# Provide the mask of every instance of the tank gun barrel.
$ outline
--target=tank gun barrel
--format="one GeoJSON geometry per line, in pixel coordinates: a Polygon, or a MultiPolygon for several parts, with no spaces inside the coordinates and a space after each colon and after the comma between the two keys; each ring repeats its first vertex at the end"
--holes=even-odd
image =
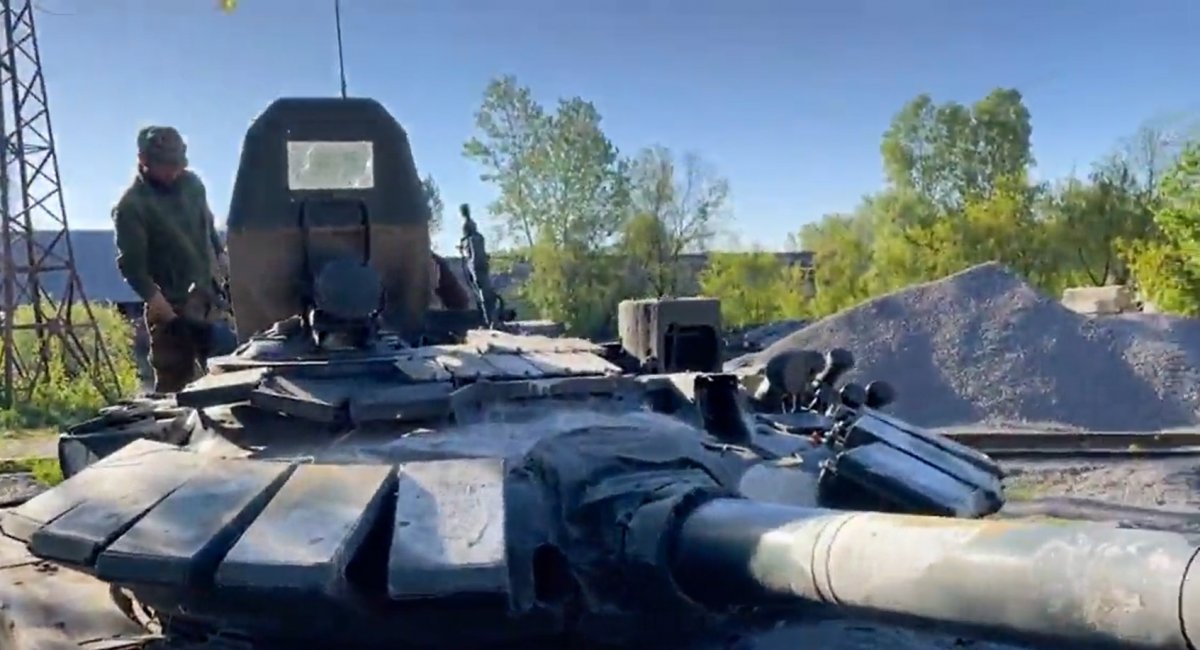
{"type": "Polygon", "coordinates": [[[1199,548],[1180,535],[1163,531],[1114,529],[1105,526],[957,519],[791,507],[718,497],[703,503],[675,521],[664,541],[670,575],[678,589],[691,600],[713,609],[743,606],[824,605],[868,618],[915,627],[932,626],[977,637],[1059,648],[1191,649],[1200,629],[1200,580],[1190,573],[1199,548]]]}

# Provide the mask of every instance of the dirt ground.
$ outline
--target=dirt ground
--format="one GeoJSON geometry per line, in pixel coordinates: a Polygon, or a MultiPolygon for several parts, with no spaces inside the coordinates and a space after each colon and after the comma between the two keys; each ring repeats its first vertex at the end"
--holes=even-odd
{"type": "Polygon", "coordinates": [[[1200,505],[1200,457],[1183,457],[1125,461],[1103,460],[1062,460],[1006,464],[1006,487],[1010,500],[1019,501],[1049,497],[1064,497],[1095,500],[1137,507],[1197,512],[1200,505]]]}
{"type": "Polygon", "coordinates": [[[0,435],[0,460],[16,460],[32,458],[46,458],[57,457],[57,432],[47,431],[33,434],[17,436],[5,435],[0,435]]]}

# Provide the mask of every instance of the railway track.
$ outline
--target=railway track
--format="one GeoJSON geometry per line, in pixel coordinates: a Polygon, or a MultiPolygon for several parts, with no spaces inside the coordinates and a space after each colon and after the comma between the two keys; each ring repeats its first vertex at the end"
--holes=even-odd
{"type": "Polygon", "coordinates": [[[1052,431],[1011,431],[966,431],[942,432],[948,437],[999,459],[1006,460],[1065,458],[1127,459],[1188,456],[1200,456],[1200,431],[1134,432],[1074,432],[1052,431]]]}

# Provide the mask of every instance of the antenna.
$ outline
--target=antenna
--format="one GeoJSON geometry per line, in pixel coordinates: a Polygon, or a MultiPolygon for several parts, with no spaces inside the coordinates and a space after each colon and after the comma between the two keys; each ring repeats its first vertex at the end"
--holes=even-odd
{"type": "Polygon", "coordinates": [[[347,86],[343,50],[343,44],[341,24],[340,0],[334,0],[335,20],[340,80],[340,86],[341,98],[345,99],[347,96],[347,86]]]}

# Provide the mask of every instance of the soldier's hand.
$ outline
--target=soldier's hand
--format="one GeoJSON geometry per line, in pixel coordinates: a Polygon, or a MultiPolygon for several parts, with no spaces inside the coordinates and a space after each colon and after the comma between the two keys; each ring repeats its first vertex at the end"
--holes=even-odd
{"type": "Polygon", "coordinates": [[[174,320],[177,316],[173,308],[164,298],[161,293],[156,293],[145,305],[147,324],[158,325],[166,324],[174,320]]]}

